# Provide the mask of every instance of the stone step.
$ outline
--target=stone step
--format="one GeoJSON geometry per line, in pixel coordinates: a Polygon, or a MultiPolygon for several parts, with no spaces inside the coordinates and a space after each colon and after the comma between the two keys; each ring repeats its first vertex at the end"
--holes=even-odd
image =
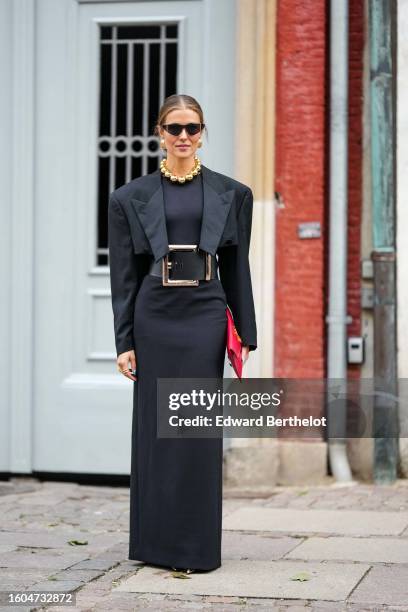
{"type": "Polygon", "coordinates": [[[145,565],[134,575],[125,580],[117,587],[112,590],[113,595],[117,592],[159,593],[190,595],[218,595],[227,596],[322,600],[331,601],[344,601],[369,569],[369,564],[349,564],[283,561],[247,561],[225,560],[220,568],[211,572],[193,573],[186,579],[173,578],[171,570],[145,565]],[[303,572],[308,580],[297,580],[292,579],[303,572]]]}
{"type": "Polygon", "coordinates": [[[408,538],[383,538],[333,537],[311,537],[284,555],[286,559],[316,560],[337,560],[378,563],[404,563],[408,564],[408,538]]]}
{"type": "Polygon", "coordinates": [[[291,535],[298,534],[321,533],[345,535],[373,536],[380,535],[396,536],[402,533],[408,525],[408,512],[353,511],[343,510],[334,510],[312,509],[302,510],[286,508],[270,508],[259,506],[245,506],[236,510],[223,519],[223,529],[228,530],[278,532],[287,532],[291,535]]]}

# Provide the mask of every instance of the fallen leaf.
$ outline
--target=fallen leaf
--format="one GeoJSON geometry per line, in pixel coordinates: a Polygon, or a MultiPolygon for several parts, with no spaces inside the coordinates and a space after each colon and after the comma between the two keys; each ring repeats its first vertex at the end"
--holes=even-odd
{"type": "Polygon", "coordinates": [[[172,577],[174,578],[185,579],[189,579],[192,577],[181,571],[173,571],[172,573],[172,577]]]}
{"type": "Polygon", "coordinates": [[[311,577],[309,573],[303,571],[296,574],[290,578],[291,580],[306,581],[311,579],[311,577]]]}

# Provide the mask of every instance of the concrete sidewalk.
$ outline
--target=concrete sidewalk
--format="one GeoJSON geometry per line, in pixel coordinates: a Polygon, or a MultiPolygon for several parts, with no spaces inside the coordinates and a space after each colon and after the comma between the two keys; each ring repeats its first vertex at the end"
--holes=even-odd
{"type": "Polygon", "coordinates": [[[178,578],[168,569],[127,560],[129,507],[128,489],[47,482],[29,478],[15,478],[7,482],[0,482],[1,521],[0,530],[0,591],[23,590],[72,591],[76,596],[76,606],[24,606],[4,608],[15,611],[38,610],[164,610],[257,611],[340,610],[408,610],[408,482],[400,480],[392,486],[361,484],[338,486],[329,478],[326,485],[305,487],[276,487],[256,498],[249,492],[225,491],[223,529],[223,565],[218,570],[193,574],[184,579],[178,578]]]}

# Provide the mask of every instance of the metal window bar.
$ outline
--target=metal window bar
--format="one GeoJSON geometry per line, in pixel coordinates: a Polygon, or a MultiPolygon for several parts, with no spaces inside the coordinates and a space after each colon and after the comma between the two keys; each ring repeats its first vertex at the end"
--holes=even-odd
{"type": "Polygon", "coordinates": [[[150,31],[151,36],[146,38],[146,24],[128,26],[114,25],[100,27],[100,46],[110,50],[110,61],[106,54],[101,53],[101,74],[99,112],[101,121],[98,143],[98,240],[96,252],[97,265],[108,266],[107,231],[107,204],[109,195],[116,187],[153,170],[155,160],[159,166],[160,154],[157,137],[148,134],[153,127],[149,123],[149,117],[157,115],[158,110],[167,95],[176,92],[178,31],[177,23],[155,24],[150,31]],[[103,89],[110,86],[109,108],[101,106],[103,89]],[[150,78],[151,73],[158,76],[152,85],[150,78]],[[157,45],[157,51],[152,55],[152,45],[157,45]],[[126,105],[126,111],[121,115],[121,106],[126,105]],[[135,38],[129,38],[129,33],[135,33],[135,38]],[[141,89],[137,87],[142,79],[141,89]],[[157,29],[157,36],[153,35],[157,29]]]}

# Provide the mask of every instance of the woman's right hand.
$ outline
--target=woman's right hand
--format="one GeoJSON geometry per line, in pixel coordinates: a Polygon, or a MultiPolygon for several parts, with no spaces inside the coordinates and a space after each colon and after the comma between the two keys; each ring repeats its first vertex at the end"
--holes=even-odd
{"type": "Polygon", "coordinates": [[[132,371],[136,371],[136,361],[134,349],[120,354],[117,358],[117,362],[118,370],[126,377],[136,382],[137,378],[132,373],[129,369],[129,363],[130,361],[132,371]]]}

